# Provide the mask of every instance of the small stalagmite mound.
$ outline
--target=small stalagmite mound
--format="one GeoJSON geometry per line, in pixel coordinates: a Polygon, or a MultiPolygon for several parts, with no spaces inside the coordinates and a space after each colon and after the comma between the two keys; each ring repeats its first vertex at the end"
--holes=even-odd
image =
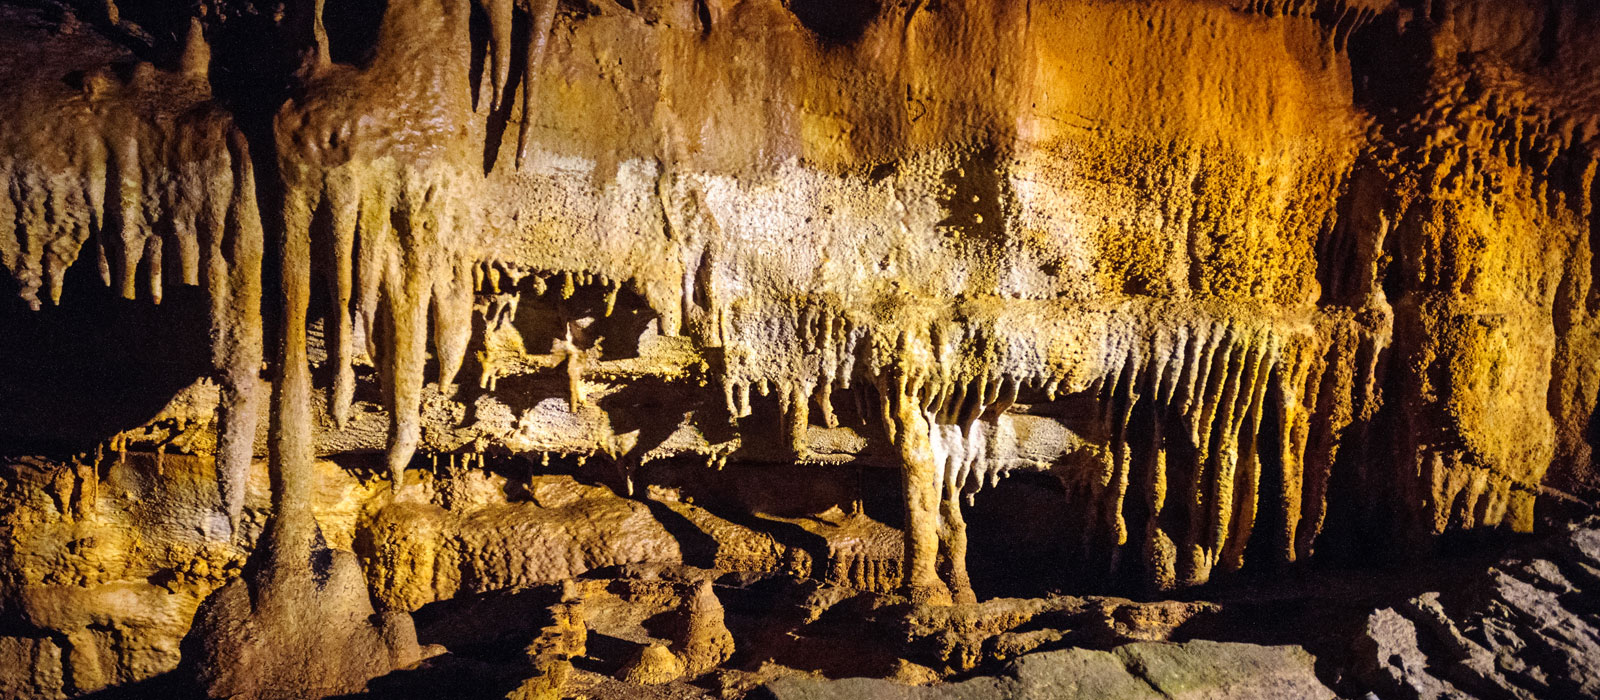
{"type": "Polygon", "coordinates": [[[672,652],[669,645],[662,641],[641,646],[636,657],[618,672],[618,679],[628,683],[640,685],[659,685],[672,682],[683,677],[686,670],[684,661],[672,652]]]}
{"type": "Polygon", "coordinates": [[[700,675],[722,664],[732,656],[735,650],[735,639],[725,624],[723,607],[718,599],[709,580],[703,580],[695,584],[680,609],[681,629],[672,641],[672,652],[682,660],[685,675],[692,677],[700,675]]]}

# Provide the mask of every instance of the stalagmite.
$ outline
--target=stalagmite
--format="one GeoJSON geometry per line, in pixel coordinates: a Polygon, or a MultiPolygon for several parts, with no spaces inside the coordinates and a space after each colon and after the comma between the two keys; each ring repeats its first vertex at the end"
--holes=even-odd
{"type": "Polygon", "coordinates": [[[567,326],[567,334],[561,342],[560,354],[564,355],[564,366],[566,375],[568,395],[568,405],[570,410],[577,411],[584,403],[584,396],[582,382],[584,355],[583,351],[574,343],[570,322],[567,326]]]}
{"type": "Polygon", "coordinates": [[[204,27],[200,17],[195,16],[190,18],[184,49],[181,55],[179,71],[185,78],[194,81],[207,81],[212,57],[210,47],[204,36],[204,27]]]}
{"type": "Polygon", "coordinates": [[[960,491],[952,488],[944,490],[939,512],[942,525],[940,535],[941,552],[940,558],[946,569],[944,575],[954,603],[976,603],[977,599],[973,591],[967,569],[967,527],[961,512],[960,491]]]}

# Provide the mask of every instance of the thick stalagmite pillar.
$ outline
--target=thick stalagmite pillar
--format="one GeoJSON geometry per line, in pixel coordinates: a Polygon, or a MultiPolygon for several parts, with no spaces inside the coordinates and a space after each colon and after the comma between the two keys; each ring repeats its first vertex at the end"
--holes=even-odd
{"type": "Polygon", "coordinates": [[[306,350],[306,319],[310,293],[310,212],[303,200],[286,203],[282,263],[283,322],[277,358],[280,375],[273,392],[271,420],[271,469],[273,520],[267,532],[270,576],[291,582],[309,574],[309,561],[317,528],[312,511],[315,474],[312,468],[312,418],[310,412],[311,381],[306,350]]]}
{"type": "Polygon", "coordinates": [[[213,593],[197,612],[184,657],[192,665],[198,685],[210,697],[248,698],[289,697],[314,698],[360,691],[370,679],[417,660],[419,654],[409,616],[402,614],[375,615],[361,568],[352,553],[328,549],[322,538],[313,512],[316,477],[312,442],[311,381],[307,353],[307,311],[310,296],[311,210],[306,199],[290,196],[285,204],[281,262],[281,284],[284,303],[271,412],[270,462],[273,512],[259,554],[247,568],[246,574],[213,593]]]}
{"type": "Polygon", "coordinates": [[[903,583],[908,594],[917,602],[946,603],[951,601],[950,591],[939,578],[937,569],[940,541],[941,483],[929,440],[929,426],[917,402],[902,389],[889,394],[893,419],[895,423],[895,439],[901,458],[902,487],[905,500],[905,571],[903,583]]]}

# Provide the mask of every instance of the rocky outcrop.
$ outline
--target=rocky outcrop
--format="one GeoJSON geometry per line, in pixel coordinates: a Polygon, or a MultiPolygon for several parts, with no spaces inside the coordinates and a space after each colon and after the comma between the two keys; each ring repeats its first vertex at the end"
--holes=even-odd
{"type": "Polygon", "coordinates": [[[374,594],[388,609],[412,611],[427,603],[468,594],[511,589],[572,579],[591,570],[631,563],[681,563],[679,544],[653,516],[645,505],[607,495],[564,507],[548,508],[530,504],[509,504],[482,509],[459,519],[438,506],[399,504],[380,511],[362,537],[369,539],[367,564],[374,594]]]}
{"type": "Polygon", "coordinates": [[[1600,656],[1600,622],[1593,595],[1600,582],[1600,521],[1592,520],[1574,527],[1532,556],[1503,561],[1460,589],[1426,593],[1396,607],[1377,610],[1368,618],[1366,629],[1355,645],[1359,678],[1383,699],[1600,697],[1600,675],[1594,663],[1600,656]]]}

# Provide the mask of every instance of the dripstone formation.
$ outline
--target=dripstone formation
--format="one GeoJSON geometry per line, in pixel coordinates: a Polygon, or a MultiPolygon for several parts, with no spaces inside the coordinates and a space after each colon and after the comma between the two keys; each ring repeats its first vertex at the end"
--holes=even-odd
{"type": "Polygon", "coordinates": [[[1595,524],[1600,377],[1600,5],[1571,0],[0,0],[0,307],[0,697],[331,697],[1168,697],[1600,697],[1595,524]]]}

